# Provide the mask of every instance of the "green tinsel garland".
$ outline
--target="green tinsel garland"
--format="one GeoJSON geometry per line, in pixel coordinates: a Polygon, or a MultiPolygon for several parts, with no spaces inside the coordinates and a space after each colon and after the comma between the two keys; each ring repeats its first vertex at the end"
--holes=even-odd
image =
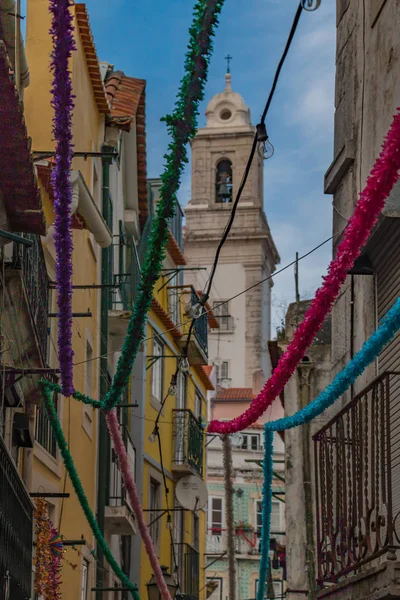
{"type": "Polygon", "coordinates": [[[52,398],[52,384],[45,380],[41,380],[39,384],[42,393],[43,403],[48,418],[50,422],[66,469],[85,515],[97,542],[110,566],[123,585],[131,590],[131,593],[134,600],[140,600],[137,589],[124,573],[112,554],[100,530],[95,517],[91,509],[68,447],[52,398]]]}
{"type": "Polygon", "coordinates": [[[155,283],[159,279],[169,234],[168,223],[174,213],[176,202],[176,196],[184,166],[188,161],[186,147],[189,140],[195,135],[197,126],[198,104],[203,98],[208,66],[212,48],[212,38],[224,0],[199,0],[194,6],[194,20],[190,30],[189,50],[186,56],[185,71],[178,94],[174,112],[163,119],[172,138],[165,156],[166,164],[164,172],[161,177],[160,201],[158,203],[149,242],[149,249],[142,269],[138,296],[133,309],[122,351],[110,389],[103,401],[103,410],[111,410],[118,403],[129,379],[144,332],[144,328],[151,305],[155,283]]]}
{"type": "MultiPolygon", "coordinates": [[[[93,399],[88,396],[77,391],[75,391],[72,397],[77,400],[83,403],[83,404],[90,405],[97,409],[101,409],[103,404],[99,401],[93,399]]],[[[53,392],[62,393],[62,387],[58,384],[50,382],[46,380],[46,384],[48,389],[52,390],[53,392]]]]}

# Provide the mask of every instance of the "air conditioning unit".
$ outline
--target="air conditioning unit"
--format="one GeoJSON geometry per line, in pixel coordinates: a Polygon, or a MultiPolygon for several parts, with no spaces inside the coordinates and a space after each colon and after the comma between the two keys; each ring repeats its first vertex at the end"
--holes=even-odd
{"type": "Polygon", "coordinates": [[[14,408],[23,406],[24,401],[24,397],[21,385],[18,382],[13,385],[9,386],[5,391],[5,396],[6,406],[10,408],[14,408]]]}

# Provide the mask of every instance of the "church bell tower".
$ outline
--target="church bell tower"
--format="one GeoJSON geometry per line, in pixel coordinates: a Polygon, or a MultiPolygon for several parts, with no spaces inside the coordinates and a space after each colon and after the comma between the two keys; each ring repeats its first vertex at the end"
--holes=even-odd
{"type": "MultiPolygon", "coordinates": [[[[251,122],[250,112],[241,95],[232,90],[232,79],[228,69],[225,79],[225,89],[210,100],[206,110],[206,125],[198,131],[192,142],[192,188],[191,199],[186,207],[185,256],[189,267],[201,267],[206,270],[185,272],[185,283],[193,284],[197,290],[202,290],[209,275],[217,247],[224,230],[247,163],[254,139],[255,129],[251,122]]],[[[225,387],[252,387],[255,374],[262,372],[266,378],[270,373],[268,347],[271,325],[271,279],[216,309],[220,325],[219,330],[214,330],[209,339],[209,362],[217,365],[219,383],[225,387]]],[[[209,301],[214,306],[237,295],[254,284],[270,276],[279,261],[279,256],[272,238],[263,206],[263,159],[256,153],[238,208],[231,232],[222,251],[209,301]]]]}

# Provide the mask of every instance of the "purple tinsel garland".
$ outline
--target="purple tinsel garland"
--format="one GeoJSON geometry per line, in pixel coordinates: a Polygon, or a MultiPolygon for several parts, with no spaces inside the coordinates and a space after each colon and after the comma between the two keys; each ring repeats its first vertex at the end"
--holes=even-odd
{"type": "Polygon", "coordinates": [[[51,68],[53,75],[52,96],[52,106],[54,110],[53,131],[56,142],[56,164],[52,174],[52,182],[54,191],[55,231],[54,239],[56,254],[56,277],[58,320],[58,356],[61,375],[62,393],[66,396],[70,396],[74,393],[73,380],[72,319],[72,253],[73,249],[70,212],[72,200],[70,173],[72,158],[72,114],[74,106],[69,60],[75,47],[73,32],[73,19],[70,7],[70,0],[50,0],[50,10],[52,17],[51,34],[53,42],[53,51],[51,57],[51,68]]]}

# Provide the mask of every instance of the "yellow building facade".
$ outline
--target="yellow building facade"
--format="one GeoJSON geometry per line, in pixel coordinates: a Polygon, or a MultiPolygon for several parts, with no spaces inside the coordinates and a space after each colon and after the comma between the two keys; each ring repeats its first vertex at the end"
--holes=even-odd
{"type": "MultiPolygon", "coordinates": [[[[83,540],[82,544],[67,547],[63,571],[63,598],[70,600],[81,598],[82,590],[89,591],[95,582],[95,541],[65,471],[45,416],[38,405],[36,413],[36,437],[33,450],[32,473],[32,491],[70,494],[67,498],[49,499],[49,516],[65,540],[83,540]]],[[[27,37],[26,48],[31,76],[31,87],[25,97],[26,119],[34,157],[44,159],[37,162],[47,225],[47,235],[42,240],[49,280],[55,282],[55,262],[52,193],[50,178],[53,161],[49,153],[54,152],[52,125],[50,56],[51,52],[50,17],[47,0],[27,0],[27,37]]],[[[111,244],[111,234],[101,216],[101,158],[81,156],[73,158],[71,177],[73,200],[73,286],[94,285],[100,283],[101,248],[111,244]]],[[[105,117],[108,107],[97,62],[92,62],[96,56],[85,6],[76,3],[71,9],[74,15],[76,49],[71,60],[71,67],[75,107],[73,119],[74,151],[78,154],[100,152],[104,137],[105,117]]],[[[96,398],[98,394],[98,361],[93,359],[99,355],[99,322],[100,298],[98,289],[76,289],[73,295],[72,309],[75,316],[73,320],[74,384],[76,389],[96,398]],[[88,316],[78,316],[83,311],[88,316]]],[[[70,398],[60,396],[56,399],[58,411],[68,444],[92,510],[96,511],[97,414],[70,398]]],[[[57,368],[57,318],[53,315],[49,322],[49,341],[48,366],[57,368]]],[[[50,282],[51,293],[49,313],[56,314],[56,292],[50,282]]]]}
{"type": "MultiPolygon", "coordinates": [[[[151,535],[161,565],[168,567],[168,573],[177,575],[178,584],[177,597],[206,599],[204,558],[206,529],[205,505],[192,511],[187,503],[183,507],[176,496],[176,486],[181,479],[192,476],[204,481],[206,468],[205,425],[207,414],[207,391],[213,389],[207,366],[207,336],[210,319],[212,327],[219,327],[212,314],[200,317],[187,345],[187,337],[191,320],[188,314],[189,307],[199,301],[200,294],[191,287],[182,285],[182,270],[185,264],[181,240],[181,210],[179,205],[171,229],[162,276],[156,284],[154,298],[148,320],[146,342],[146,399],[144,416],[143,487],[143,506],[146,512],[151,535]],[[188,371],[179,365],[187,346],[188,371]]],[[[147,598],[146,585],[152,577],[152,569],[143,547],[142,552],[142,572],[140,588],[141,598],[147,598]]],[[[156,197],[160,180],[150,180],[156,197]]]]}

